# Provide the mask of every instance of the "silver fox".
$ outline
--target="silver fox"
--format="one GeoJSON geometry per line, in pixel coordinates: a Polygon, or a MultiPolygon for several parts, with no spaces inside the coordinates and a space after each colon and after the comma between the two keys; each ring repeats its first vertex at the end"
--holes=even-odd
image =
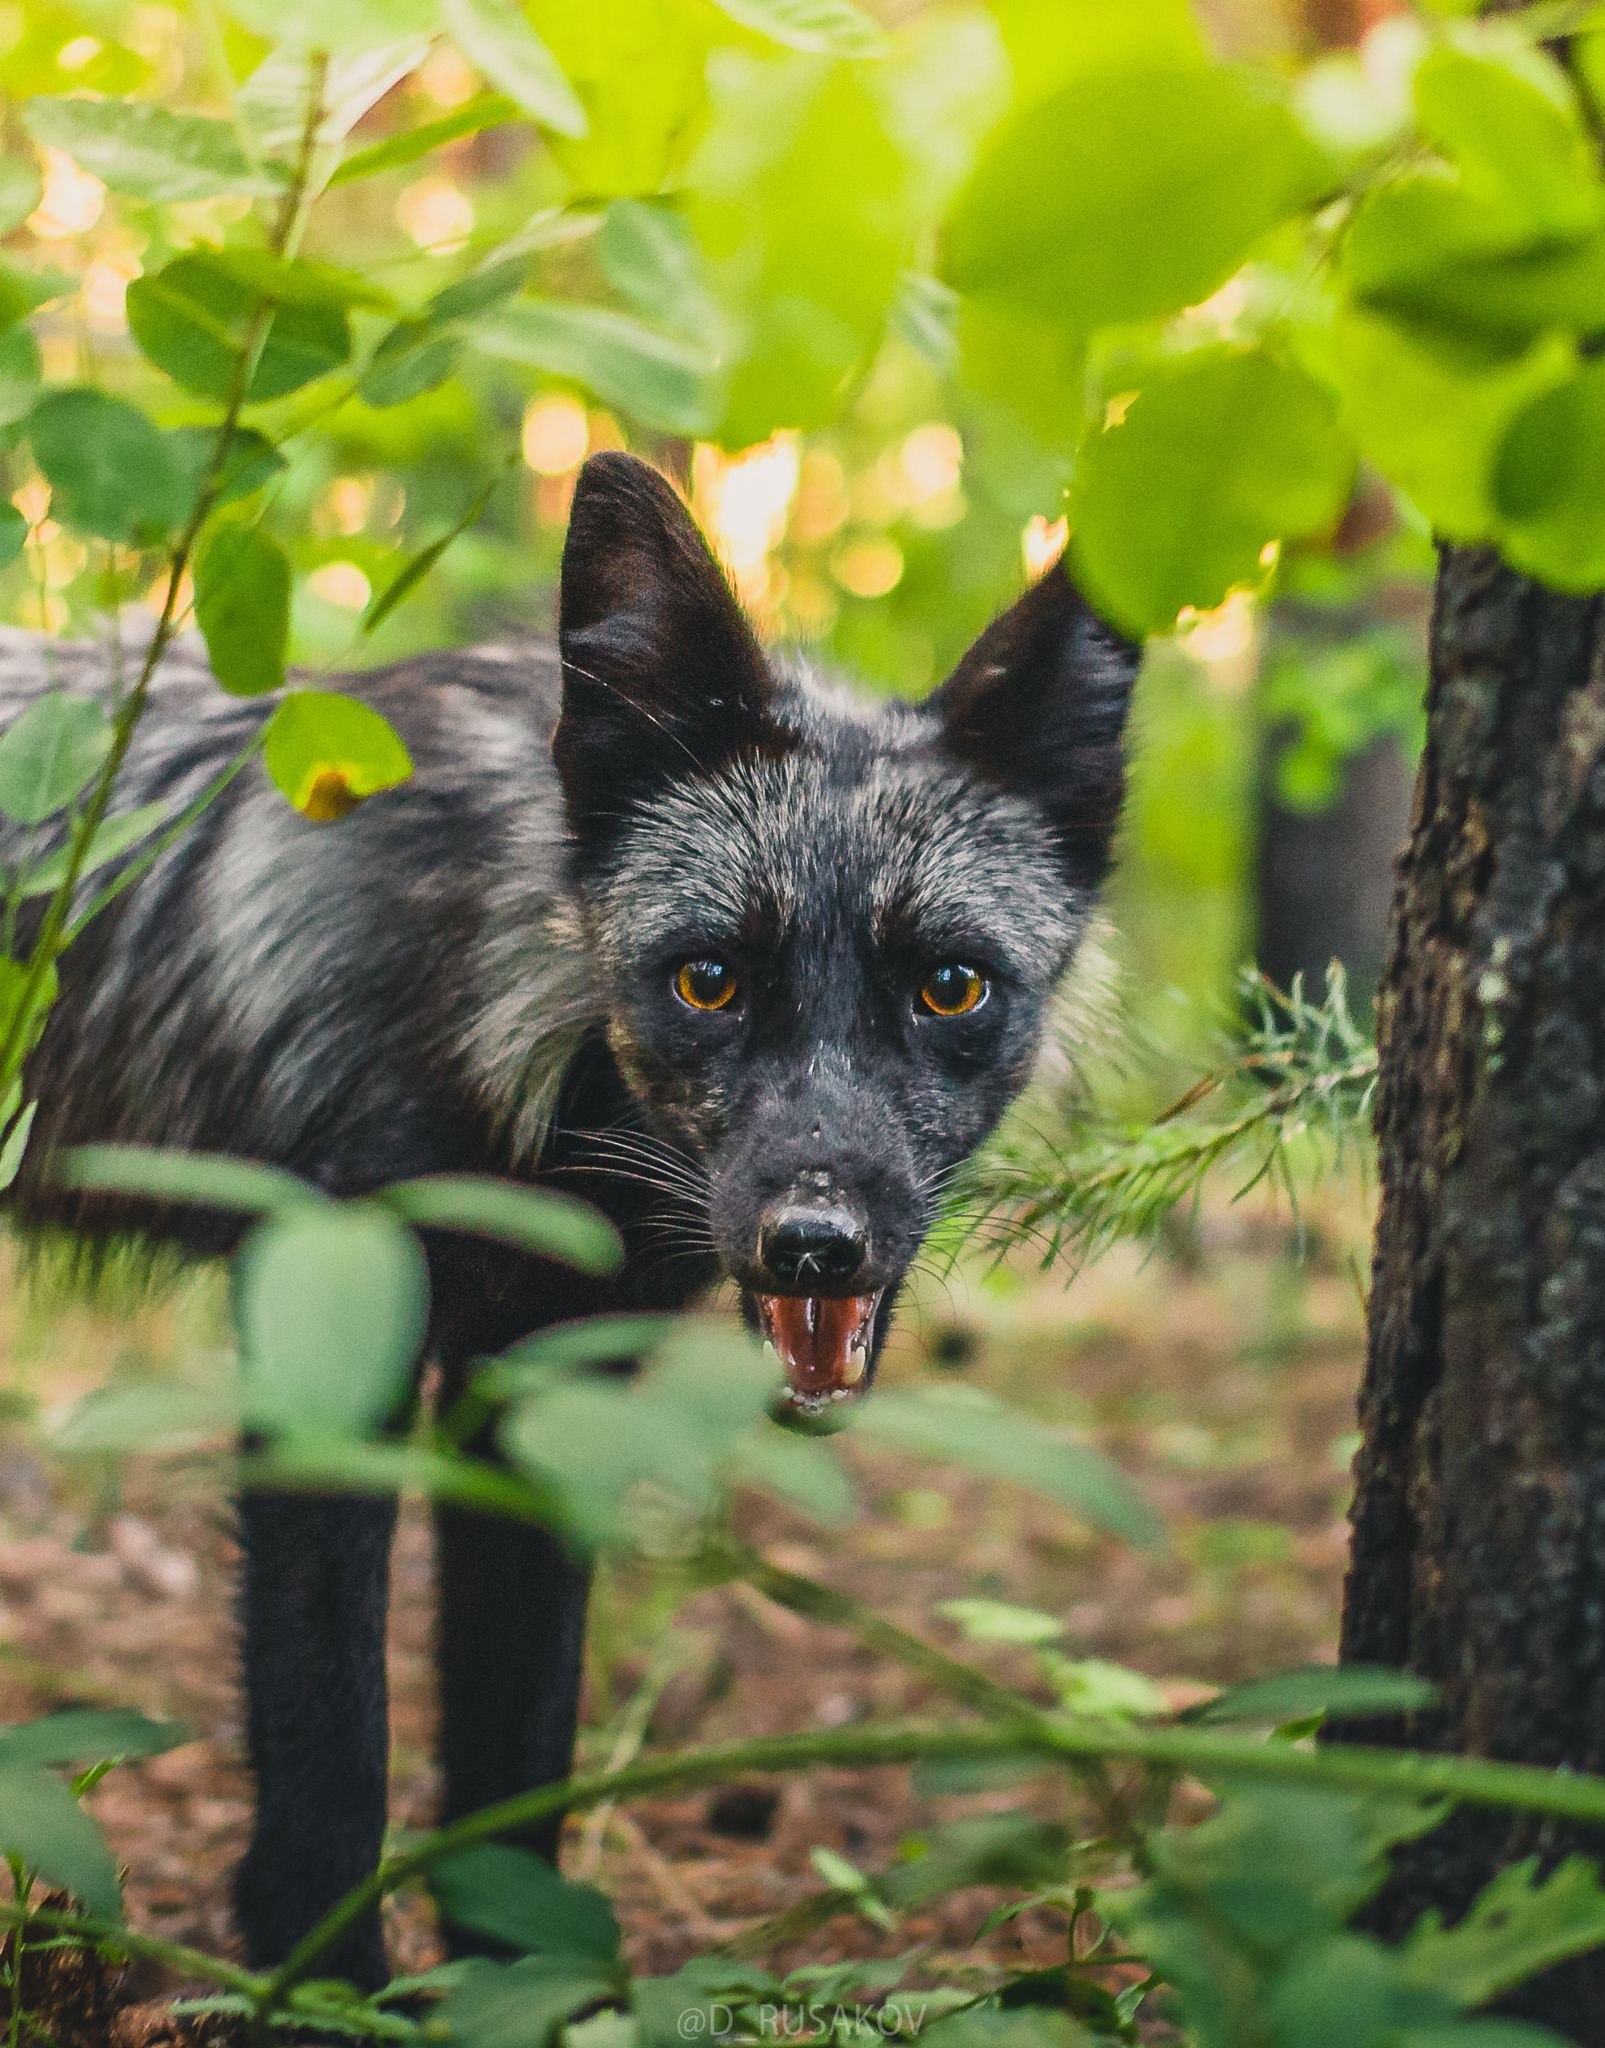
{"type": "MultiPolygon", "coordinates": [[[[1123,793],[1123,729],[1138,657],[1053,569],[987,630],[940,689],[921,705],[863,701],[763,652],[681,501],[643,462],[607,453],[580,476],[562,568],[559,647],[437,655],[349,681],[407,740],[416,774],[335,826],[308,824],[252,768],[72,948],[27,1084],[41,1106],[16,1204],[23,1217],[98,1233],[134,1224],[206,1253],[230,1249],[237,1218],[136,1212],[56,1187],[50,1163],[65,1145],[114,1140],[227,1152],[283,1166],[340,1195],[431,1172],[490,1172],[559,1185],[593,1199],[622,1230],[628,1260],[607,1284],[457,1239],[431,1245],[432,1351],[449,1396],[480,1359],[547,1323],[604,1310],[679,1308],[722,1272],[775,1352],[791,1399],[809,1408],[864,1393],[945,1175],[983,1140],[1033,1070],[1053,993],[1072,962],[1106,873],[1123,793]]],[[[383,1644],[392,1504],[251,1492],[241,1502],[248,1741],[259,1798],[236,1898],[250,1960],[273,1963],[377,1860],[385,1818],[386,1726],[383,1644]]],[[[444,1796],[451,1817],[566,1773],[575,1730],[586,1589],[584,1569],[545,1533],[443,1508],[438,1520],[444,1796]]],[[[120,802],[183,807],[249,740],[265,710],[223,696],[193,651],[166,660],[121,783],[120,802]]],[[[0,633],[0,717],[51,684],[101,688],[104,654],[0,633]]],[[[387,1974],[376,1920],[356,1927],[321,1967],[371,1986],[387,1974]]]]}

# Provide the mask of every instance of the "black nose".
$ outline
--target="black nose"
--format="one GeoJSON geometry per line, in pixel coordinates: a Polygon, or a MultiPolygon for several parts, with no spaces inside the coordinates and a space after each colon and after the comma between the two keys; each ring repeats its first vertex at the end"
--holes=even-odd
{"type": "Polygon", "coordinates": [[[840,1287],[851,1281],[864,1264],[868,1240],[855,1219],[843,1209],[791,1207],[772,1215],[760,1229],[759,1254],[766,1273],[778,1286],[806,1291],[819,1287],[840,1287]]]}

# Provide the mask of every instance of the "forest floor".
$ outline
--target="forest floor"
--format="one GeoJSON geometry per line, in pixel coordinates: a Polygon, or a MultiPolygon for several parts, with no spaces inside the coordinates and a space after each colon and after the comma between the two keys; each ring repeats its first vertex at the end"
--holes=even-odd
{"type": "MultiPolygon", "coordinates": [[[[889,1381],[954,1371],[1094,1441],[1126,1471],[1166,1524],[1167,1546],[1143,1553],[1090,1534],[1062,1511],[1014,1490],[884,1452],[859,1459],[861,1517],[829,1533],[768,1503],[749,1504],[742,1533],[778,1564],[837,1586],[1005,1676],[1028,1674],[1027,1653],[964,1644],[937,1604],[976,1594],[1062,1615],[1066,1655],[1128,1664],[1160,1681],[1178,1706],[1212,1686],[1334,1655],[1362,1332],[1356,1259],[1364,1254],[1359,1205],[1332,1200],[1295,1258],[1286,1223],[1249,1204],[1205,1215],[1187,1258],[1119,1249],[1074,1281],[1017,1270],[929,1285],[905,1316],[882,1372],[889,1381]]],[[[249,1821],[235,1674],[228,1460],[222,1445],[160,1457],[67,1457],[55,1441],[64,1417],[109,1374],[194,1371],[221,1348],[216,1290],[196,1286],[130,1317],[0,1295],[0,1342],[9,1358],[0,1404],[0,1722],[71,1705],[123,1705],[186,1722],[196,1739],[169,1754],[112,1772],[89,1799],[126,1871],[129,1916],[137,1929],[231,1956],[230,1875],[249,1821]]],[[[622,1761],[642,1726],[647,1748],[833,1727],[914,1710],[927,1700],[916,1678],[740,1587],[675,1596],[634,1569],[603,1578],[593,1628],[581,1761],[622,1761]]],[[[870,1872],[885,1866],[932,1806],[915,1801],[907,1771],[830,1772],[662,1799],[572,1823],[567,1868],[604,1886],[615,1899],[637,1970],[669,1971],[821,1890],[809,1852],[824,1846],[870,1872]]],[[[426,1513],[408,1506],[398,1547],[391,1638],[394,1824],[418,1829],[432,1814],[431,1576],[426,1513]]],[[[781,1964],[924,1948],[920,1974],[1031,1951],[1029,1921],[974,1942],[990,1898],[970,1892],[886,1931],[851,1914],[763,1956],[781,1964]]],[[[409,1900],[392,1907],[391,1943],[399,1968],[426,1967],[439,1953],[427,1908],[409,1900]]],[[[154,2044],[182,2037],[134,2028],[117,2038],[154,2044]]],[[[128,1995],[149,1998],[162,1987],[147,1976],[128,1995]]]]}

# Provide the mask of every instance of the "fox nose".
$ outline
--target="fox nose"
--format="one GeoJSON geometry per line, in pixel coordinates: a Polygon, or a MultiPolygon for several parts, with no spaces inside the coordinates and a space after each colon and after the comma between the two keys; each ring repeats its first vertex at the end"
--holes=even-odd
{"type": "Polygon", "coordinates": [[[838,1207],[789,1207],[772,1214],[761,1226],[758,1252],[766,1273],[778,1287],[807,1291],[815,1287],[842,1287],[851,1282],[863,1266],[868,1248],[865,1234],[852,1214],[838,1207]]]}

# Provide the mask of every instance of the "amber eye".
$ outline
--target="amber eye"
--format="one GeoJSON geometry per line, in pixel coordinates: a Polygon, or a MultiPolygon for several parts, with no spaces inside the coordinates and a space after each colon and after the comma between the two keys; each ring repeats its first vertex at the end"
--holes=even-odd
{"type": "Polygon", "coordinates": [[[953,1018],[973,1012],[986,1000],[989,993],[989,983],[979,971],[963,963],[945,963],[934,970],[919,991],[919,1001],[928,1012],[941,1018],[953,1018]]]}
{"type": "Polygon", "coordinates": [[[731,970],[722,962],[709,959],[687,961],[677,971],[673,984],[676,995],[690,1008],[704,1012],[722,1010],[731,1003],[737,993],[737,982],[731,970]]]}

